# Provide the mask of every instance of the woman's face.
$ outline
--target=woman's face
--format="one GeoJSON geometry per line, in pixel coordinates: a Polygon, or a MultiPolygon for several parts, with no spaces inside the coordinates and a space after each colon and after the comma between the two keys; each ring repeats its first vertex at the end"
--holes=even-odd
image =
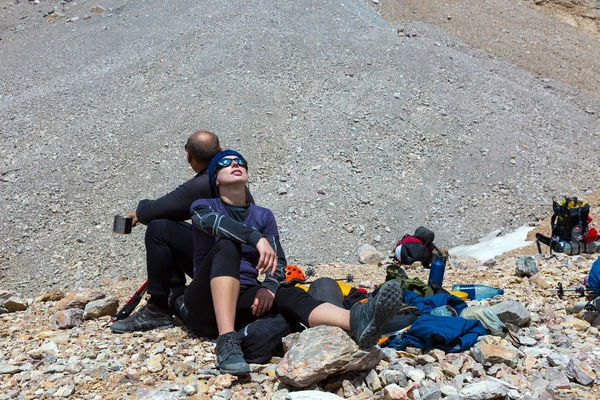
{"type": "MultiPolygon", "coordinates": [[[[240,184],[244,185],[248,182],[247,165],[245,164],[245,160],[241,159],[234,155],[228,155],[221,160],[227,159],[231,160],[231,164],[227,166],[219,165],[222,164],[222,160],[217,165],[217,171],[216,182],[217,186],[220,186],[234,184],[240,184]]],[[[227,164],[227,161],[223,164],[227,164]]]]}

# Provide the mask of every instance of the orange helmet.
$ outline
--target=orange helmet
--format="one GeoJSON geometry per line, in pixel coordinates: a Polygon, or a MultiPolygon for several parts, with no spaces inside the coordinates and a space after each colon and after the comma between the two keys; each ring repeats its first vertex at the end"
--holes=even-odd
{"type": "Polygon", "coordinates": [[[287,265],[285,269],[285,283],[286,285],[298,283],[304,283],[306,279],[305,275],[301,269],[294,265],[287,265]]]}

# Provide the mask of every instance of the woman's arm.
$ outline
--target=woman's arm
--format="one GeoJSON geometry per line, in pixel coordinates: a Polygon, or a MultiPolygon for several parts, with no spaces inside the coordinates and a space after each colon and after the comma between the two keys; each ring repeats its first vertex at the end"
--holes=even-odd
{"type": "Polygon", "coordinates": [[[269,243],[277,255],[277,267],[272,275],[267,273],[262,284],[262,286],[266,288],[275,295],[281,283],[285,281],[285,270],[287,263],[285,255],[282,247],[279,240],[279,236],[268,236],[267,239],[269,243]]]}
{"type": "Polygon", "coordinates": [[[265,236],[259,231],[234,220],[215,211],[209,205],[201,204],[192,208],[191,213],[192,222],[195,227],[212,236],[229,239],[244,244],[249,244],[255,248],[259,240],[265,236]]]}

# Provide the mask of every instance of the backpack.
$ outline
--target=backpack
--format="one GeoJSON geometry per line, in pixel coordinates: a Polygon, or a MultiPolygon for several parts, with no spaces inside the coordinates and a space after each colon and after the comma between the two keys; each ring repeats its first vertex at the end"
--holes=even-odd
{"type": "Polygon", "coordinates": [[[586,202],[577,199],[577,197],[567,197],[560,203],[553,200],[553,209],[554,213],[551,219],[552,235],[553,239],[563,241],[571,241],[573,228],[579,224],[581,224],[583,228],[581,235],[585,234],[588,228],[590,207],[586,202]]]}
{"type": "Polygon", "coordinates": [[[424,267],[428,268],[432,260],[432,252],[435,247],[433,243],[435,236],[434,232],[424,227],[418,227],[413,235],[406,234],[397,244],[395,248],[393,257],[394,261],[398,262],[402,265],[410,265],[416,261],[420,261],[424,267]]]}
{"type": "Polygon", "coordinates": [[[237,332],[241,340],[241,346],[246,362],[261,364],[268,362],[274,356],[283,356],[283,348],[282,339],[292,332],[290,326],[284,317],[280,314],[268,314],[255,321],[252,322],[237,332]]]}

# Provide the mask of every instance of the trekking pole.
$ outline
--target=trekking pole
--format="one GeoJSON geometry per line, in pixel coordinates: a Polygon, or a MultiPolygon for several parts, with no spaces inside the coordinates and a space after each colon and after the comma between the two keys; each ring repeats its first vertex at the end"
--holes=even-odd
{"type": "MultiPolygon", "coordinates": [[[[336,281],[343,281],[350,282],[348,283],[354,282],[354,276],[351,274],[347,274],[345,278],[335,279],[337,278],[331,278],[334,279],[336,281]]],[[[310,284],[316,281],[314,279],[313,281],[309,281],[303,282],[306,284],[310,284]]]]}
{"type": "Polygon", "coordinates": [[[591,294],[595,292],[595,290],[589,288],[583,287],[571,288],[567,288],[565,289],[562,284],[563,283],[559,283],[557,287],[558,288],[546,289],[550,291],[555,291],[557,292],[557,296],[562,299],[566,294],[565,292],[575,292],[573,293],[569,293],[569,295],[578,295],[579,297],[583,297],[589,294],[591,294]]]}
{"type": "MultiPolygon", "coordinates": [[[[331,278],[337,281],[341,281],[354,282],[354,277],[351,273],[347,274],[345,278],[337,279],[331,278]]],[[[309,267],[308,269],[307,267],[305,274],[306,278],[309,278],[316,275],[316,271],[311,267],[309,267]]],[[[314,280],[312,281],[306,281],[303,283],[308,284],[315,282],[314,281],[314,280]]]]}
{"type": "Polygon", "coordinates": [[[129,300],[115,316],[111,318],[112,323],[113,322],[127,318],[135,309],[142,299],[145,292],[147,291],[148,281],[145,281],[142,285],[129,300]]]}

